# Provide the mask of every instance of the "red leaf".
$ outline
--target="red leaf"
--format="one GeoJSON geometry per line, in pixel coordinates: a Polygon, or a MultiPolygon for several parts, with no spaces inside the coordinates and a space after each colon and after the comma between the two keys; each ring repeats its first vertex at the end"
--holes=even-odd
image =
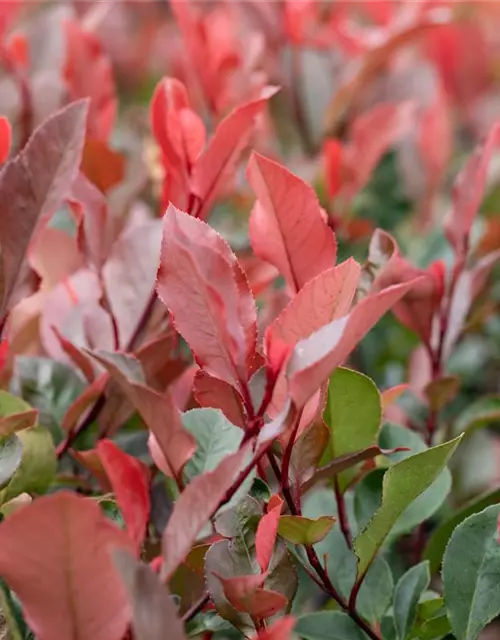
{"type": "Polygon", "coordinates": [[[156,87],[151,103],[151,121],[152,129],[156,139],[162,150],[168,170],[173,173],[184,188],[188,190],[187,179],[191,169],[204,147],[206,134],[204,124],[197,114],[191,109],[186,89],[180,81],[174,78],[163,78],[156,87]]]}
{"type": "Polygon", "coordinates": [[[83,153],[81,169],[82,173],[102,192],[106,192],[117,185],[123,180],[125,173],[125,157],[120,153],[113,150],[105,144],[102,140],[90,139],[86,141],[83,153]]]}
{"type": "Polygon", "coordinates": [[[488,169],[492,156],[500,141],[500,124],[496,124],[491,130],[484,144],[477,147],[474,153],[460,173],[456,180],[453,191],[453,206],[449,211],[444,221],[444,231],[447,238],[458,255],[465,257],[468,251],[470,231],[483,197],[488,175],[488,169]]]}
{"type": "Polygon", "coordinates": [[[0,305],[0,318],[4,315],[8,307],[27,248],[38,225],[44,222],[55,210],[68,190],[77,173],[84,141],[85,121],[88,105],[85,101],[72,104],[58,112],[38,127],[20,154],[5,164],[0,172],[0,244],[2,257],[0,290],[2,293],[0,305]]]}
{"type": "Polygon", "coordinates": [[[246,279],[232,251],[223,239],[208,225],[170,206],[164,218],[163,237],[157,290],[160,298],[172,315],[176,328],[188,343],[199,365],[209,374],[235,386],[246,383],[256,347],[256,309],[246,279]]]}
{"type": "Polygon", "coordinates": [[[267,346],[278,339],[289,345],[295,345],[298,341],[307,337],[332,320],[345,316],[349,312],[359,280],[360,272],[360,265],[351,258],[343,263],[323,272],[305,284],[273,323],[267,328],[265,341],[267,346]]]}
{"type": "Polygon", "coordinates": [[[299,342],[296,346],[289,362],[287,374],[289,381],[290,394],[297,407],[303,407],[307,401],[328,378],[332,371],[343,363],[349,354],[366,334],[386,312],[414,286],[414,281],[390,287],[379,293],[369,295],[360,301],[347,316],[336,320],[324,326],[306,339],[299,342]]]}
{"type": "Polygon", "coordinates": [[[179,619],[176,604],[165,586],[161,584],[151,567],[136,560],[129,553],[122,550],[116,550],[113,554],[113,559],[127,590],[132,607],[132,622],[134,634],[134,640],[165,640],[167,631],[169,640],[187,640],[183,622],[179,619]]]}
{"type": "Polygon", "coordinates": [[[276,621],[266,629],[258,633],[258,635],[254,636],[252,640],[293,640],[293,632],[296,622],[295,618],[289,616],[285,616],[276,621]]]}
{"type": "Polygon", "coordinates": [[[7,118],[3,117],[0,117],[0,163],[4,163],[8,157],[11,145],[11,141],[12,133],[11,126],[7,118]]]}
{"type": "Polygon", "coordinates": [[[119,342],[120,347],[125,348],[136,329],[155,287],[155,278],[159,260],[160,248],[160,221],[152,220],[140,225],[129,226],[114,244],[102,272],[104,285],[111,310],[118,326],[119,342]]]}
{"type": "Polygon", "coordinates": [[[381,393],[381,398],[383,411],[384,411],[396,402],[398,398],[410,388],[409,384],[404,383],[389,388],[385,390],[381,393]]]}
{"type": "Polygon", "coordinates": [[[162,538],[162,550],[164,561],[162,569],[162,581],[167,581],[183,561],[197,537],[225,497],[226,493],[237,479],[244,466],[245,460],[250,450],[249,444],[234,453],[224,458],[214,471],[204,473],[196,477],[181,494],[175,504],[162,538]]]}
{"type": "Polygon", "coordinates": [[[334,235],[323,218],[317,198],[312,188],[279,164],[253,152],[247,168],[247,177],[258,199],[251,214],[249,230],[252,247],[258,256],[276,266],[294,292],[299,291],[305,283],[324,271],[334,266],[336,258],[336,241],[334,235]]]}
{"type": "Polygon", "coordinates": [[[96,502],[69,492],[62,491],[38,499],[14,513],[0,524],[0,573],[20,599],[28,623],[38,640],[121,640],[130,621],[130,612],[125,593],[118,575],[113,566],[109,549],[116,547],[131,549],[131,544],[127,536],[102,514],[96,502]]]}
{"type": "Polygon", "coordinates": [[[232,386],[221,380],[210,376],[204,371],[198,370],[194,378],[193,389],[194,396],[201,407],[208,407],[220,409],[231,423],[244,429],[246,422],[246,415],[244,411],[242,400],[237,391],[232,386]]]}
{"type": "Polygon", "coordinates": [[[255,541],[256,551],[256,557],[262,572],[266,572],[269,566],[276,540],[280,516],[283,504],[283,502],[279,496],[274,496],[269,500],[268,511],[260,520],[257,528],[255,541]]]}
{"type": "Polygon", "coordinates": [[[192,435],[184,429],[178,410],[174,407],[171,398],[166,394],[162,395],[141,383],[136,381],[134,369],[140,368],[138,361],[133,357],[115,353],[107,353],[100,351],[91,354],[100,364],[104,366],[113,379],[120,385],[127,397],[141,415],[148,428],[154,435],[168,467],[162,470],[168,475],[178,477],[183,467],[195,451],[196,443],[192,435]]]}
{"type": "Polygon", "coordinates": [[[216,577],[221,581],[225,595],[229,602],[238,610],[250,614],[253,618],[258,619],[266,618],[276,613],[285,607],[288,601],[284,595],[275,591],[261,588],[267,576],[266,574],[260,575],[250,575],[225,578],[215,573],[216,577]]]}
{"type": "Polygon", "coordinates": [[[74,100],[83,97],[91,97],[87,128],[89,138],[107,141],[111,133],[115,122],[117,107],[116,91],[114,83],[111,61],[96,36],[82,29],[78,22],[66,20],[65,25],[67,48],[64,75],[70,97],[74,100]]]}
{"type": "Polygon", "coordinates": [[[146,466],[138,460],[124,452],[110,440],[105,439],[98,442],[97,451],[111,484],[126,525],[127,532],[138,549],[140,549],[145,536],[150,513],[149,472],[146,466]]]}
{"type": "Polygon", "coordinates": [[[114,222],[109,214],[106,198],[83,173],[80,173],[72,186],[70,203],[77,219],[78,225],[77,239],[79,248],[93,266],[100,270],[108,256],[115,237],[114,222]]]}
{"type": "Polygon", "coordinates": [[[91,449],[86,451],[70,450],[70,455],[84,467],[88,471],[94,476],[99,483],[101,488],[104,493],[112,493],[112,488],[111,484],[100,457],[96,449],[91,449]]]}
{"type": "Polygon", "coordinates": [[[197,161],[192,174],[191,187],[192,192],[198,197],[201,204],[197,212],[197,217],[205,219],[221,185],[229,180],[239,157],[243,150],[247,145],[252,134],[257,116],[262,113],[268,101],[278,91],[274,86],[263,89],[259,98],[236,108],[219,124],[207,148],[197,161]]]}

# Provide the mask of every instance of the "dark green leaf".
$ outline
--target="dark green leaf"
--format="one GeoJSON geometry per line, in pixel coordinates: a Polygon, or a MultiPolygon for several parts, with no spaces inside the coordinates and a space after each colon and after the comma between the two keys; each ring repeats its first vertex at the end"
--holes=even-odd
{"type": "Polygon", "coordinates": [[[500,547],[497,530],[500,511],[500,505],[493,505],[481,512],[468,517],[455,529],[449,541],[444,555],[442,572],[444,587],[444,596],[450,622],[457,640],[476,640],[484,626],[500,613],[500,547]]]}
{"type": "Polygon", "coordinates": [[[440,567],[444,552],[449,539],[456,527],[464,520],[468,517],[483,510],[489,506],[500,502],[500,488],[475,499],[457,512],[433,531],[427,543],[424,553],[424,558],[430,561],[431,573],[435,573],[440,567]]]}
{"type": "Polygon", "coordinates": [[[366,636],[351,618],[342,612],[334,611],[324,611],[305,615],[298,618],[294,631],[302,640],[366,640],[366,636]]]}
{"type": "Polygon", "coordinates": [[[21,441],[15,434],[6,437],[0,438],[0,487],[2,490],[12,477],[21,462],[23,449],[21,441]]]}

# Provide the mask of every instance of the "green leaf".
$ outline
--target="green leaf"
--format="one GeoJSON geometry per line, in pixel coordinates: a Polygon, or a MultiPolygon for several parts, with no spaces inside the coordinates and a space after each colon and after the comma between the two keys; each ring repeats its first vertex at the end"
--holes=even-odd
{"type": "Polygon", "coordinates": [[[429,563],[425,561],[412,567],[401,577],[396,586],[393,605],[395,625],[398,639],[402,640],[406,639],[415,621],[417,612],[417,607],[420,597],[430,584],[430,574],[429,563]]]}
{"type": "MultiPolygon", "coordinates": [[[[376,442],[382,414],[381,401],[378,389],[370,378],[352,370],[344,368],[336,368],[329,381],[327,402],[324,414],[324,419],[330,429],[330,442],[326,453],[322,460],[322,464],[326,464],[334,459],[347,454],[357,452],[368,447],[376,442]]],[[[340,485],[345,487],[346,479],[352,476],[352,472],[345,472],[340,480],[340,485]]]]}
{"type": "Polygon", "coordinates": [[[4,390],[0,390],[0,419],[9,416],[13,414],[22,413],[31,410],[32,408],[29,404],[20,398],[16,396],[11,394],[4,390]]]}
{"type": "MultiPolygon", "coordinates": [[[[449,469],[445,468],[432,484],[406,508],[391,531],[391,536],[395,537],[410,532],[417,526],[431,517],[440,509],[451,489],[452,478],[449,469]]],[[[411,450],[392,453],[387,456],[394,463],[408,458],[417,453],[428,450],[427,446],[423,441],[420,436],[406,428],[389,423],[383,426],[380,436],[380,447],[387,450],[399,447],[407,447],[411,450]]]]}
{"type": "Polygon", "coordinates": [[[494,505],[469,517],[456,528],[450,539],[444,556],[442,573],[444,588],[444,597],[453,632],[458,640],[475,640],[484,626],[500,613],[500,545],[498,539],[497,529],[500,512],[500,505],[494,505]]]}
{"type": "Polygon", "coordinates": [[[268,485],[261,479],[257,477],[253,481],[252,485],[249,492],[251,497],[252,497],[259,501],[267,503],[271,497],[272,493],[268,485]]]}
{"type": "Polygon", "coordinates": [[[6,437],[0,438],[0,488],[4,488],[16,471],[22,459],[23,447],[20,439],[14,434],[6,437]]]}
{"type": "Polygon", "coordinates": [[[330,516],[325,516],[315,519],[310,519],[302,516],[284,515],[279,518],[278,534],[288,542],[295,544],[302,544],[309,545],[314,544],[322,540],[331,531],[336,519],[330,516]]]}
{"type": "Polygon", "coordinates": [[[243,431],[228,421],[220,410],[209,408],[193,409],[183,414],[182,419],[185,428],[195,437],[197,444],[197,450],[191,459],[187,462],[184,472],[185,477],[188,482],[197,476],[207,471],[213,471],[226,456],[237,451],[244,435],[243,431]]]}
{"type": "Polygon", "coordinates": [[[0,579],[0,605],[1,611],[6,621],[9,634],[5,637],[11,640],[35,640],[35,637],[27,625],[24,619],[20,602],[10,590],[4,581],[0,579]]]}
{"type": "Polygon", "coordinates": [[[358,578],[363,576],[398,519],[410,503],[414,500],[429,487],[443,470],[451,456],[460,442],[461,436],[454,440],[427,450],[400,461],[389,468],[383,478],[382,504],[366,527],[355,539],[354,548],[359,560],[358,565],[358,578]]]}
{"type": "Polygon", "coordinates": [[[483,510],[489,506],[500,502],[500,489],[495,490],[475,499],[457,512],[433,531],[427,543],[423,556],[426,559],[430,562],[431,573],[435,573],[439,569],[448,541],[456,527],[468,517],[483,510]]]}
{"type": "Polygon", "coordinates": [[[411,640],[439,640],[448,635],[451,631],[450,623],[447,616],[443,598],[439,597],[435,597],[427,601],[422,601],[418,604],[416,620],[411,630],[410,635],[411,640]]]}
{"type": "MultiPolygon", "coordinates": [[[[394,586],[393,578],[389,565],[383,557],[377,557],[368,570],[365,576],[356,599],[356,607],[359,613],[365,618],[373,623],[380,621],[390,605],[393,596],[394,586]]],[[[356,574],[355,569],[352,572],[352,582],[354,583],[356,574]]]]}
{"type": "MultiPolygon", "coordinates": [[[[85,389],[85,384],[72,367],[47,358],[28,356],[18,356],[15,361],[13,392],[28,402],[33,407],[40,411],[38,420],[41,425],[49,428],[56,443],[65,435],[60,426],[63,416],[68,408],[85,389]]],[[[93,446],[93,442],[89,442],[89,447],[93,446]]]]}
{"type": "Polygon", "coordinates": [[[366,636],[351,618],[346,613],[335,611],[323,611],[309,614],[299,617],[295,626],[294,631],[302,640],[366,640],[366,636]]]}
{"type": "Polygon", "coordinates": [[[468,406],[457,418],[454,425],[454,433],[470,432],[475,429],[497,423],[500,423],[500,396],[489,396],[480,398],[468,406]]]}
{"type": "Polygon", "coordinates": [[[18,432],[16,436],[22,443],[22,458],[19,466],[8,484],[0,494],[0,503],[4,503],[22,493],[39,494],[45,493],[51,484],[55,475],[57,464],[57,460],[54,446],[50,432],[43,427],[36,427],[18,432]]]}

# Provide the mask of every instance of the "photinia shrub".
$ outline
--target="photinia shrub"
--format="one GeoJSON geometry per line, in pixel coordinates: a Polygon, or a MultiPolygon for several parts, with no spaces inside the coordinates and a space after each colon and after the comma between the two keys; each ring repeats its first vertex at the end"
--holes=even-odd
{"type": "Polygon", "coordinates": [[[496,37],[490,26],[500,19],[497,3],[280,0],[213,2],[38,3],[18,1],[0,3],[0,361],[0,636],[20,640],[434,640],[497,637],[500,611],[499,299],[500,226],[498,220],[500,123],[491,115],[498,98],[496,37]]]}

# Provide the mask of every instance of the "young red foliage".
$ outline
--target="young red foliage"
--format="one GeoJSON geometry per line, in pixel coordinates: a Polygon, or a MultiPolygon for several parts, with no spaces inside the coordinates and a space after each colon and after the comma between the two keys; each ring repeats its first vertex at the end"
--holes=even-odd
{"type": "Polygon", "coordinates": [[[274,621],[268,628],[258,633],[252,640],[291,640],[293,637],[293,629],[296,623],[295,617],[285,616],[278,620],[274,621]]]}
{"type": "Polygon", "coordinates": [[[220,379],[244,392],[250,375],[256,347],[256,313],[254,301],[244,274],[229,246],[216,232],[203,222],[177,210],[171,205],[164,216],[162,246],[157,288],[159,297],[172,314],[175,327],[188,343],[200,367],[210,375],[220,379]]]}
{"type": "Polygon", "coordinates": [[[133,546],[129,538],[103,515],[96,501],[64,491],[39,498],[29,505],[20,509],[0,524],[0,573],[20,599],[29,625],[39,640],[56,640],[62,638],[88,640],[121,640],[130,620],[130,611],[122,584],[112,562],[110,550],[117,547],[132,550],[133,546]]]}
{"type": "Polygon", "coordinates": [[[10,124],[7,118],[3,117],[0,117],[0,163],[4,163],[7,159],[10,151],[11,143],[12,132],[10,124]]]}
{"type": "Polygon", "coordinates": [[[267,574],[239,576],[229,578],[225,578],[215,573],[216,577],[220,580],[223,586],[224,594],[228,600],[237,610],[248,613],[252,618],[258,620],[270,617],[282,609],[287,605],[287,598],[280,593],[262,587],[267,575],[267,574]]]}
{"type": "Polygon", "coordinates": [[[63,109],[44,122],[33,134],[25,148],[14,158],[4,165],[0,172],[0,206],[3,214],[0,218],[0,241],[2,249],[2,264],[0,314],[0,320],[9,308],[21,266],[29,244],[37,228],[46,221],[60,203],[77,173],[83,148],[88,100],[74,103],[63,109]]]}
{"type": "Polygon", "coordinates": [[[265,573],[268,569],[276,540],[280,516],[283,505],[283,501],[279,495],[275,495],[271,497],[267,506],[267,513],[261,519],[258,524],[255,541],[256,551],[256,557],[262,573],[265,573]]]}
{"type": "Polygon", "coordinates": [[[310,280],[322,272],[334,266],[336,259],[336,242],[335,237],[323,218],[317,197],[311,187],[279,164],[253,152],[247,168],[247,178],[253,188],[257,201],[252,211],[249,226],[249,233],[254,252],[261,258],[276,266],[285,279],[292,292],[296,293],[310,280]]]}
{"type": "Polygon", "coordinates": [[[127,532],[139,551],[143,543],[150,514],[149,477],[149,472],[146,466],[140,461],[124,452],[110,440],[104,439],[97,443],[97,451],[105,472],[109,479],[125,522],[127,532]]]}

